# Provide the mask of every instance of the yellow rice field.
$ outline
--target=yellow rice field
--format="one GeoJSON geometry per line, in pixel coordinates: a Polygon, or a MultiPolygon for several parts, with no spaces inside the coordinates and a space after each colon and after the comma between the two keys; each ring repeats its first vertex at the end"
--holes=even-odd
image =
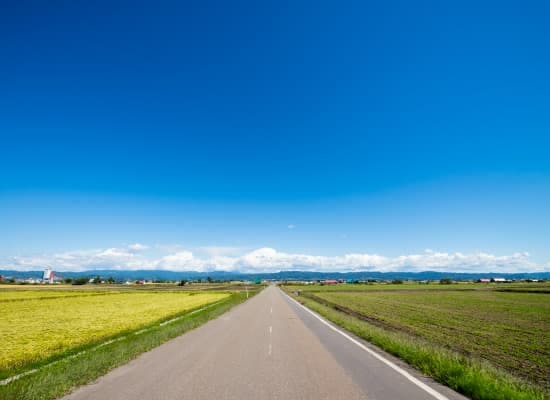
{"type": "Polygon", "coordinates": [[[9,371],[28,363],[45,359],[60,352],[92,342],[97,342],[124,331],[136,330],[179,313],[221,300],[230,295],[225,293],[200,293],[137,291],[119,292],[47,291],[0,291],[0,334],[2,351],[0,353],[0,375],[6,375],[9,371]]]}
{"type": "Polygon", "coordinates": [[[42,290],[33,289],[31,290],[0,290],[0,304],[10,301],[28,300],[35,299],[43,299],[65,297],[98,296],[125,293],[121,291],[105,290],[100,291],[96,290],[92,291],[76,290],[42,290]]]}

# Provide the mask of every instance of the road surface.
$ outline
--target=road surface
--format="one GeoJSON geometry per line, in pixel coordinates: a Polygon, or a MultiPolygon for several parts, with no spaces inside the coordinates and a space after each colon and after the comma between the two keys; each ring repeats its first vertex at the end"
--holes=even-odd
{"type": "Polygon", "coordinates": [[[272,286],[213,321],[170,341],[105,375],[92,384],[83,386],[63,399],[70,400],[114,400],[237,399],[241,400],[284,399],[324,399],[419,400],[423,399],[456,400],[465,398],[413,371],[401,362],[385,354],[362,341],[350,336],[304,308],[284,294],[279,288],[272,286]]]}

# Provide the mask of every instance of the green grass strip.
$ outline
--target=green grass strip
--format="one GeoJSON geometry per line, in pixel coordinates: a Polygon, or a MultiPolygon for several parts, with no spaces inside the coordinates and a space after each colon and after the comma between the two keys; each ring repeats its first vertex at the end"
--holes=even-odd
{"type": "Polygon", "coordinates": [[[474,360],[440,347],[434,347],[430,343],[406,335],[399,332],[392,332],[370,324],[357,318],[335,309],[321,304],[309,298],[288,293],[301,303],[341,327],[381,348],[389,353],[398,357],[437,381],[475,400],[541,400],[550,399],[550,394],[542,389],[531,385],[520,380],[479,360],[474,360]]]}
{"type": "MultiPolygon", "coordinates": [[[[98,348],[91,352],[87,352],[76,358],[69,357],[61,360],[52,365],[46,365],[37,372],[0,387],[0,400],[49,400],[58,398],[70,392],[74,387],[86,384],[105,374],[109,371],[134,359],[142,353],[150,350],[221,315],[236,305],[241,303],[247,299],[246,292],[233,292],[230,297],[215,306],[181,318],[172,323],[161,326],[157,326],[140,335],[129,335],[124,339],[98,348]]],[[[249,291],[250,298],[258,292],[249,291]]]]}

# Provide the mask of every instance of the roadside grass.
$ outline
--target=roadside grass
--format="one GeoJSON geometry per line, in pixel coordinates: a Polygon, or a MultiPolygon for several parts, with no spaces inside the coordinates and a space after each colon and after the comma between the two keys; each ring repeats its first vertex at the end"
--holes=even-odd
{"type": "MultiPolygon", "coordinates": [[[[88,383],[105,374],[112,369],[131,361],[142,353],[150,350],[169,340],[197,327],[219,316],[247,299],[247,293],[240,291],[231,293],[229,297],[215,305],[195,313],[188,313],[178,320],[162,326],[156,325],[146,332],[139,335],[129,334],[124,338],[120,340],[81,354],[77,357],[68,357],[57,360],[55,363],[42,366],[37,373],[26,376],[0,387],[0,400],[48,400],[57,398],[68,393],[75,387],[88,383]]],[[[250,298],[260,291],[249,291],[250,298]]]]}
{"type": "Polygon", "coordinates": [[[391,331],[376,326],[343,312],[322,304],[312,299],[297,295],[287,291],[293,298],[334,323],[381,348],[389,353],[398,357],[437,381],[475,400],[541,400],[550,399],[550,394],[543,389],[529,384],[480,360],[470,358],[438,346],[421,339],[412,337],[404,333],[391,331]]]}

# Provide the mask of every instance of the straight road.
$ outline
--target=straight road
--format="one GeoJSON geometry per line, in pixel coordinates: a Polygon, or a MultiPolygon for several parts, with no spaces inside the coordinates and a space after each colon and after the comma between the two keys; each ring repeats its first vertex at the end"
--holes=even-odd
{"type": "Polygon", "coordinates": [[[362,341],[348,335],[296,303],[276,287],[272,286],[219,318],[164,344],[100,378],[94,383],[80,388],[63,399],[70,400],[111,400],[240,399],[290,399],[324,399],[421,400],[425,399],[456,400],[464,398],[451,390],[435,383],[362,341]]]}

